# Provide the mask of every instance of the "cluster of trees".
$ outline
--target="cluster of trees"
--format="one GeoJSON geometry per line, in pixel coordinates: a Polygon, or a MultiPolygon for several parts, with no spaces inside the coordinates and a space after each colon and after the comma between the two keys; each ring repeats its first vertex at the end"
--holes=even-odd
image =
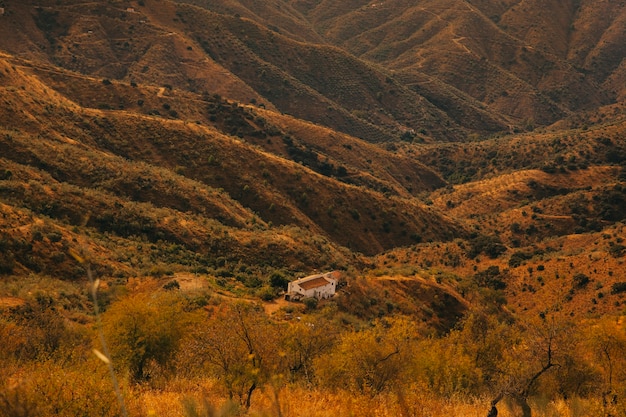
{"type": "MultiPolygon", "coordinates": [[[[522,322],[504,314],[471,313],[453,330],[444,335],[436,335],[425,325],[405,316],[389,316],[368,322],[348,321],[331,306],[312,311],[290,320],[274,321],[256,304],[249,302],[223,302],[200,307],[176,292],[130,295],[112,303],[103,314],[101,331],[108,343],[111,362],[124,387],[159,387],[171,380],[188,381],[210,378],[219,383],[224,397],[240,404],[242,410],[249,409],[259,389],[280,389],[297,385],[328,392],[347,391],[371,397],[421,390],[443,400],[451,397],[490,398],[496,408],[502,399],[517,405],[524,417],[532,415],[531,398],[538,396],[549,399],[591,398],[598,407],[594,415],[626,412],[623,400],[626,393],[626,335],[623,323],[613,317],[575,324],[557,313],[543,314],[532,322],[522,322]]],[[[21,385],[22,396],[13,398],[10,386],[0,386],[1,415],[11,415],[10,407],[30,408],[59,415],[70,415],[71,404],[50,394],[56,389],[64,389],[68,398],[98,401],[101,416],[119,413],[112,387],[105,387],[106,372],[91,352],[94,346],[99,349],[98,339],[92,330],[79,330],[55,317],[47,300],[43,299],[0,320],[0,334],[6,342],[0,350],[7,376],[19,369],[45,368],[53,378],[31,378],[31,382],[21,385]],[[84,379],[82,384],[74,384],[61,375],[61,370],[71,376],[84,379]],[[27,342],[29,328],[34,338],[27,342]],[[34,351],[28,347],[33,343],[39,346],[34,351]]]]}
{"type": "Polygon", "coordinates": [[[149,380],[152,369],[190,377],[212,376],[220,382],[226,395],[246,408],[250,406],[256,389],[266,386],[281,386],[298,383],[334,390],[343,389],[373,396],[420,387],[444,398],[455,396],[492,396],[494,406],[504,397],[518,403],[525,416],[531,416],[529,398],[535,395],[552,398],[591,397],[601,398],[605,407],[621,407],[620,401],[626,393],[626,336],[622,322],[609,318],[578,325],[557,313],[543,314],[532,322],[524,323],[511,317],[477,312],[468,315],[457,328],[442,336],[436,336],[424,325],[404,316],[381,318],[368,323],[350,324],[334,319],[337,315],[332,307],[289,321],[276,322],[267,317],[262,309],[251,303],[220,304],[209,309],[193,310],[181,300],[171,300],[172,295],[127,298],[115,304],[105,314],[105,330],[112,347],[114,362],[136,382],[149,380]]]}

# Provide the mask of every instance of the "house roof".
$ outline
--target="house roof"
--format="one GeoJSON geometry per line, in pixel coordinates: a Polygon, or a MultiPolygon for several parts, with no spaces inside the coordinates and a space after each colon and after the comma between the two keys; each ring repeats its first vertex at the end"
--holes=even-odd
{"type": "Polygon", "coordinates": [[[304,278],[296,282],[300,287],[306,290],[321,287],[329,284],[331,282],[323,276],[317,276],[310,279],[304,278]]]}
{"type": "Polygon", "coordinates": [[[294,284],[300,287],[305,290],[322,287],[332,283],[336,284],[341,276],[341,273],[337,271],[333,271],[327,273],[312,275],[292,281],[289,285],[294,284]]]}

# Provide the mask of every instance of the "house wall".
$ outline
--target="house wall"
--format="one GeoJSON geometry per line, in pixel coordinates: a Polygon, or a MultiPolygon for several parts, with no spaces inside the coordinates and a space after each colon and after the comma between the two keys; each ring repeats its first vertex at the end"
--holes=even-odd
{"type": "Polygon", "coordinates": [[[296,284],[294,282],[290,282],[288,285],[288,293],[295,293],[304,295],[304,290],[296,284]]]}
{"type": "Polygon", "coordinates": [[[320,299],[325,298],[329,298],[334,295],[335,291],[335,286],[333,282],[332,282],[327,285],[323,287],[312,289],[313,293],[313,297],[320,299]]]}

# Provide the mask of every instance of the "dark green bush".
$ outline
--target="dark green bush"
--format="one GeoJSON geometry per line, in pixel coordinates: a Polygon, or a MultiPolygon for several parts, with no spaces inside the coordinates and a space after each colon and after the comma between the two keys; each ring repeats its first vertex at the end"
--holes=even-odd
{"type": "Polygon", "coordinates": [[[588,284],[590,282],[590,278],[586,275],[582,273],[577,273],[579,274],[574,275],[573,279],[574,287],[578,289],[585,288],[588,284]]]}
{"type": "Polygon", "coordinates": [[[611,294],[619,294],[625,292],[626,292],[626,282],[617,282],[613,284],[611,288],[611,294]]]}

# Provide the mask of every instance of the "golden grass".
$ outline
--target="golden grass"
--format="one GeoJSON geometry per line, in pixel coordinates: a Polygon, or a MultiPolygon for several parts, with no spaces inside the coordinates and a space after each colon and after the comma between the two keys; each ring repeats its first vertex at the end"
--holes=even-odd
{"type": "MultiPolygon", "coordinates": [[[[441,398],[430,394],[420,387],[413,387],[400,396],[396,393],[385,393],[374,397],[353,392],[341,391],[332,392],[318,389],[311,389],[303,387],[289,386],[277,390],[272,387],[266,387],[254,395],[251,408],[247,411],[241,410],[242,415],[254,417],[408,417],[413,416],[436,417],[485,417],[490,407],[490,398],[441,398]]],[[[227,402],[225,398],[220,396],[212,381],[208,380],[188,382],[191,388],[182,379],[168,389],[161,391],[151,390],[137,391],[131,403],[131,415],[162,417],[188,417],[183,404],[191,402],[198,405],[201,410],[204,405],[208,405],[218,410],[224,407],[227,402]]],[[[553,401],[532,397],[529,401],[535,417],[579,417],[597,415],[602,412],[599,401],[574,398],[569,400],[558,399],[553,401]]],[[[505,399],[498,404],[499,417],[515,417],[519,415],[519,407],[511,401],[505,399]]],[[[223,417],[234,415],[226,413],[223,417]]]]}

